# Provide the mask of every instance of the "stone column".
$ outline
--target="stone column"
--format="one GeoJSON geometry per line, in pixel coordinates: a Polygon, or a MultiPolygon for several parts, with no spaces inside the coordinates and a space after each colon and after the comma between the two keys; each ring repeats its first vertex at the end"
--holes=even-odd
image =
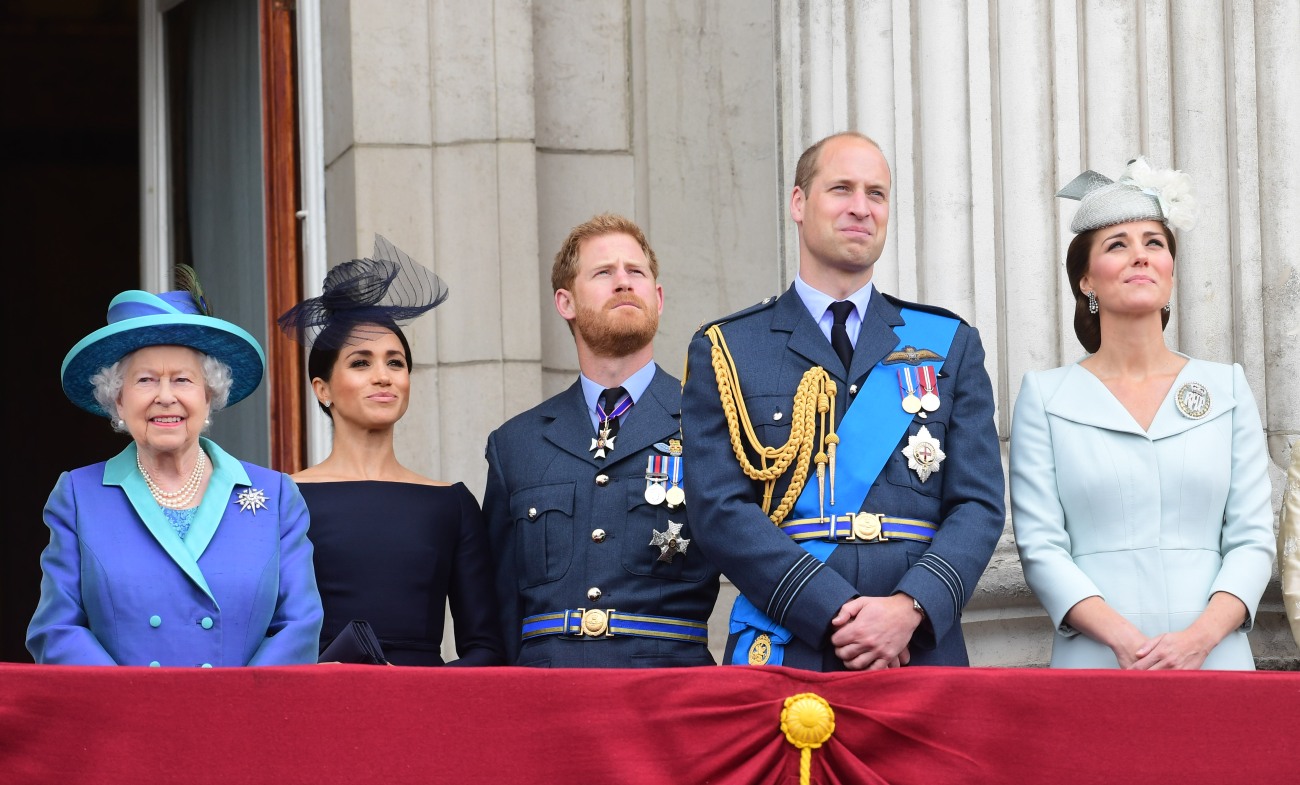
{"type": "MultiPolygon", "coordinates": [[[[1253,75],[1264,88],[1257,91],[1255,100],[1240,108],[1245,122],[1257,108],[1257,126],[1247,124],[1242,132],[1258,132],[1257,166],[1246,169],[1247,173],[1257,172],[1251,183],[1258,191],[1259,225],[1258,249],[1262,263],[1261,283],[1264,338],[1260,353],[1265,372],[1265,384],[1254,387],[1267,417],[1271,455],[1279,471],[1287,468],[1300,426],[1300,197],[1300,85],[1300,67],[1296,63],[1293,31],[1300,29],[1300,4],[1286,0],[1252,3],[1240,0],[1233,7],[1242,9],[1242,20],[1233,31],[1254,36],[1254,64],[1246,61],[1241,68],[1247,78],[1253,75]],[[1249,24],[1246,9],[1254,12],[1253,25],[1249,24]]],[[[1240,304],[1242,310],[1258,307],[1259,299],[1240,304]]]]}
{"type": "Polygon", "coordinates": [[[481,497],[486,468],[483,456],[486,434],[508,416],[533,403],[541,385],[536,232],[537,212],[532,83],[533,69],[531,4],[525,0],[496,0],[467,14],[462,4],[445,0],[354,0],[347,4],[325,3],[322,13],[327,203],[331,265],[371,252],[376,231],[444,278],[451,290],[450,300],[406,330],[416,359],[411,406],[397,433],[398,456],[416,471],[450,481],[463,480],[481,497]]]}

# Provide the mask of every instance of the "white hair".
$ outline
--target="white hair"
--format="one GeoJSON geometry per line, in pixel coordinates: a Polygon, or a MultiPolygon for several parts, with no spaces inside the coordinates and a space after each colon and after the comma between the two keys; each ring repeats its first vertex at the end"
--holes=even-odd
{"type": "MultiPolygon", "coordinates": [[[[118,412],[117,401],[125,381],[126,365],[134,351],[111,365],[102,368],[90,378],[95,400],[108,415],[113,430],[120,432],[128,431],[118,412]]],[[[226,407],[233,382],[233,375],[229,365],[214,357],[201,352],[201,369],[209,402],[209,418],[226,407]]]]}

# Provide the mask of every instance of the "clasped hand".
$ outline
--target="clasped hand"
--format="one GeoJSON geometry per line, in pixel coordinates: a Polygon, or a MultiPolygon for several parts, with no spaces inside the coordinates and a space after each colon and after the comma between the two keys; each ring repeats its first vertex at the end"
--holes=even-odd
{"type": "Polygon", "coordinates": [[[844,604],[831,623],[835,630],[830,639],[836,654],[849,670],[875,670],[897,667],[908,664],[910,660],[908,645],[921,618],[914,608],[911,598],[903,594],[896,594],[889,597],[857,597],[844,604]]]}
{"type": "Polygon", "coordinates": [[[1120,658],[1121,667],[1140,670],[1177,669],[1195,670],[1201,668],[1212,647],[1208,646],[1189,630],[1164,633],[1145,640],[1129,657],[1120,658]]]}

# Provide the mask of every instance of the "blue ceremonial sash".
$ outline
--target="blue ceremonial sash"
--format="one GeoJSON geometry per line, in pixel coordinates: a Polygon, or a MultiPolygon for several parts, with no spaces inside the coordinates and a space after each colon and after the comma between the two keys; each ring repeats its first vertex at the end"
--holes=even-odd
{"type": "MultiPolygon", "coordinates": [[[[806,483],[788,518],[815,518],[824,513],[828,517],[859,512],[867,493],[915,416],[903,410],[896,376],[881,361],[867,375],[836,429],[838,438],[835,485],[835,504],[831,505],[829,492],[823,504],[813,466],[806,483]]],[[[748,664],[748,651],[756,635],[765,632],[771,637],[769,664],[782,665],[784,644],[793,636],[741,595],[734,602],[728,630],[738,636],[732,655],[732,664],[748,664]]],[[[906,323],[893,329],[899,340],[896,350],[908,346],[930,349],[946,359],[959,322],[954,318],[904,308],[899,310],[906,323]]],[[[808,540],[798,544],[824,563],[838,545],[834,542],[808,540]]],[[[943,359],[918,363],[935,367],[936,377],[943,364],[943,359]]]]}

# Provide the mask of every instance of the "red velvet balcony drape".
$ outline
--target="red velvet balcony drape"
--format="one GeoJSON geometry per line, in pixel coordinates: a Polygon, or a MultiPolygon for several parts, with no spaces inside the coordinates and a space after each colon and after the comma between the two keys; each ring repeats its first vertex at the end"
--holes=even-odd
{"type": "Polygon", "coordinates": [[[906,669],[864,674],[817,674],[774,667],[647,670],[416,669],[338,665],[204,670],[0,665],[0,781],[8,783],[500,783],[798,783],[800,752],[781,734],[780,717],[785,699],[804,692],[821,696],[834,711],[834,731],[824,746],[811,752],[811,780],[817,783],[1178,783],[1292,783],[1300,780],[1300,673],[1137,673],[1019,669],[906,669]]]}

